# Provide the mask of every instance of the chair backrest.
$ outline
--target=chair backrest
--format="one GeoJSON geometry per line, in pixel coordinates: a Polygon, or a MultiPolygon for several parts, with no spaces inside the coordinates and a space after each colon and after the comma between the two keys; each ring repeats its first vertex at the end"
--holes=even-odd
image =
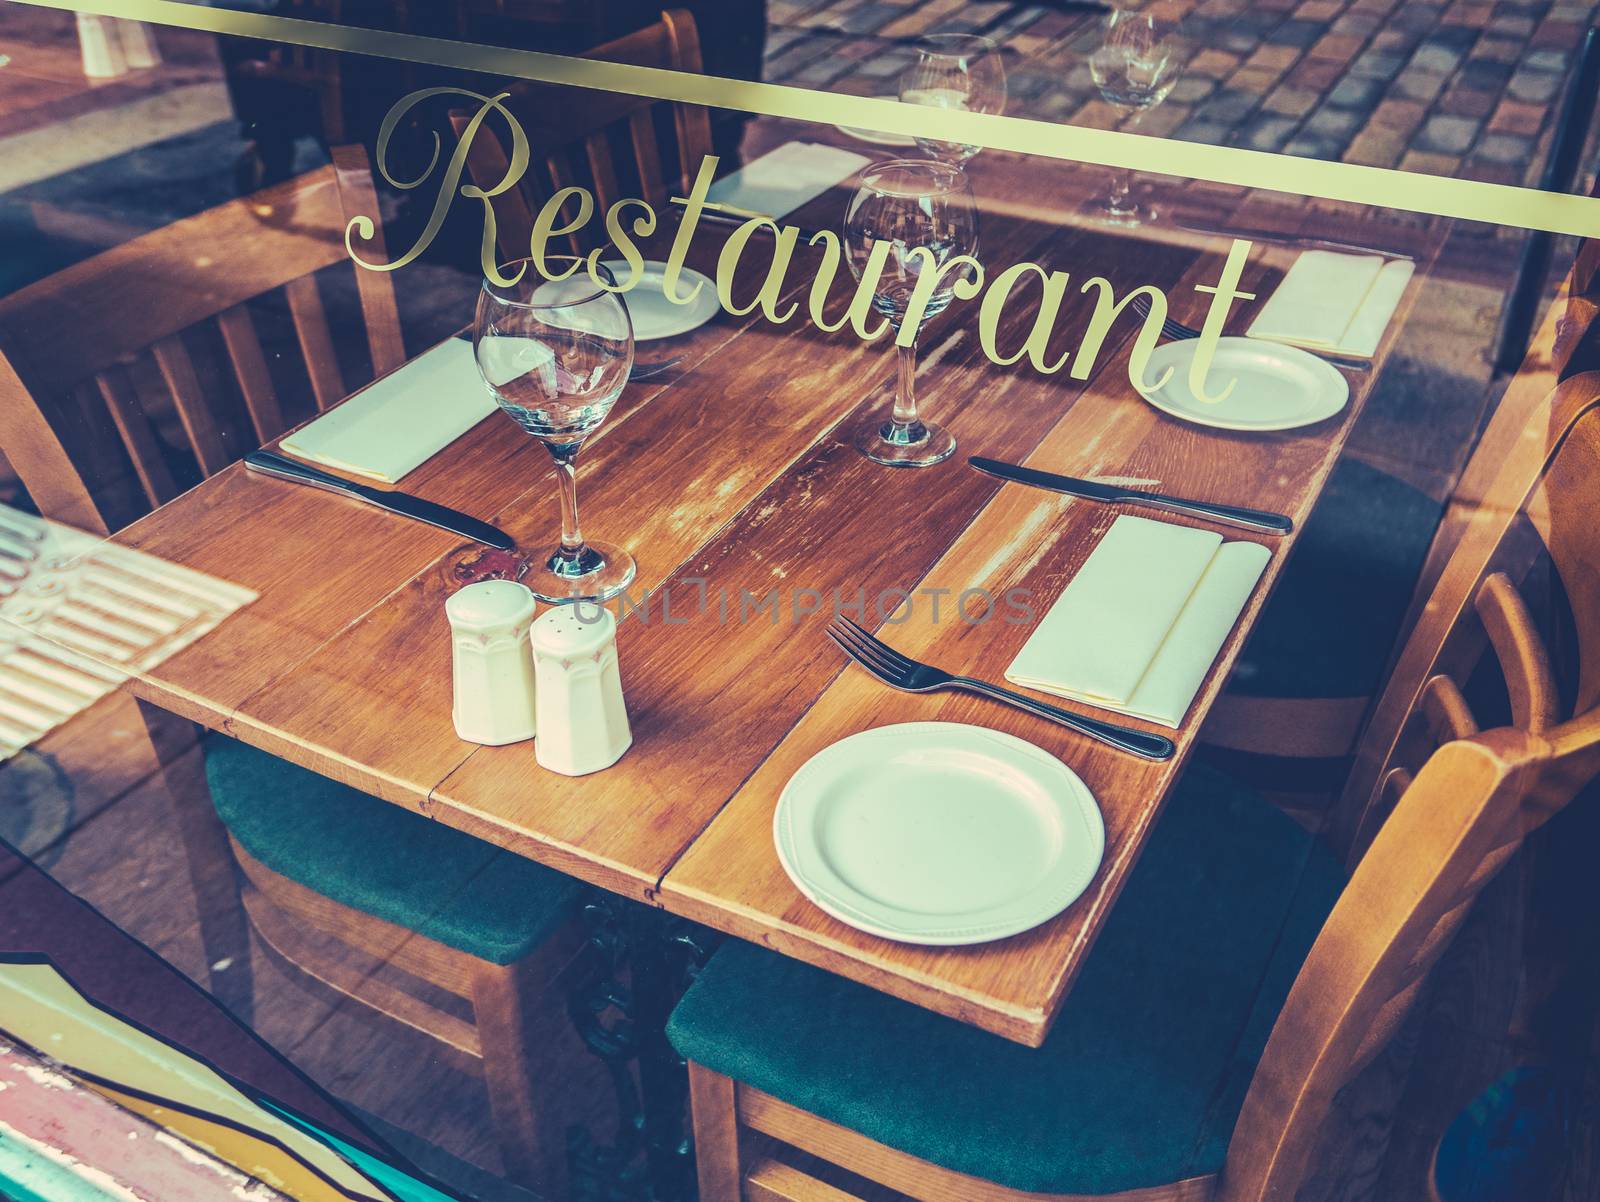
{"type": "MultiPolygon", "coordinates": [[[[344,229],[353,216],[378,217],[369,164],[361,148],[337,148],[330,166],[154,231],[0,299],[0,443],[40,512],[83,528],[109,533],[348,394],[350,382],[397,368],[405,359],[391,277],[355,266],[344,249],[344,229]],[[324,295],[358,313],[366,332],[366,362],[347,339],[335,339],[324,295]]],[[[381,225],[363,245],[363,255],[382,257],[381,225]]]]}
{"type": "Polygon", "coordinates": [[[1516,432],[1515,443],[1491,429],[1500,470],[1467,514],[1458,540],[1404,646],[1369,722],[1336,815],[1335,844],[1349,847],[1357,860],[1423,761],[1443,739],[1466,737],[1483,727],[1507,724],[1536,735],[1596,708],[1600,695],[1600,373],[1586,373],[1560,382],[1516,432]]]}
{"type": "Polygon", "coordinates": [[[1454,550],[1404,649],[1376,713],[1357,766],[1362,815],[1354,873],[1307,957],[1273,1029],[1236,1126],[1223,1179],[1222,1202],[1293,1200],[1336,1094],[1380,1052],[1412,1008],[1427,977],[1485,886],[1517,851],[1526,836],[1600,774],[1600,373],[1563,381],[1512,454],[1454,550]]]}
{"type": "Polygon", "coordinates": [[[1552,808],[1538,800],[1538,779],[1560,764],[1590,772],[1600,763],[1600,721],[1592,714],[1542,737],[1506,728],[1446,743],[1423,766],[1361,862],[1312,948],[1281,1010],[1246,1097],[1223,1170],[1219,1202],[1293,1202],[1319,1140],[1335,1095],[1381,1051],[1408,1014],[1427,977],[1484,887],[1517,851],[1527,832],[1549,817],[1552,808]]]}
{"type": "MultiPolygon", "coordinates": [[[[519,187],[495,197],[499,247],[506,259],[526,257],[534,215],[549,196],[574,184],[591,190],[600,214],[619,198],[639,197],[659,206],[694,177],[713,144],[707,110],[695,105],[656,102],[634,95],[524,82],[509,86],[505,105],[528,134],[532,161],[519,187]]],[[[585,52],[582,58],[695,73],[703,70],[699,39],[693,16],[684,9],[663,11],[660,22],[585,52]]],[[[468,151],[467,169],[476,185],[489,190],[505,179],[510,158],[491,121],[480,128],[468,151]]],[[[568,238],[573,253],[582,253],[599,244],[601,222],[594,221],[568,238]]],[[[467,109],[451,113],[452,124],[459,138],[474,114],[467,109]]]]}

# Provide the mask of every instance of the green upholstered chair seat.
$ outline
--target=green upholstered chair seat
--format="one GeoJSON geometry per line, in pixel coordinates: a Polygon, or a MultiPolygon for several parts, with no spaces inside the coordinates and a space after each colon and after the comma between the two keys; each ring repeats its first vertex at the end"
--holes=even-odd
{"type": "Polygon", "coordinates": [[[718,951],[672,1015],[668,1035],[687,1058],[894,1148],[967,1174],[1025,1191],[1100,1194],[1161,1185],[1217,1171],[1254,1069],[1293,979],[1344,883],[1339,866],[1304,830],[1233,780],[1198,765],[1187,771],[1042,1048],[1033,1050],[747,943],[729,942],[718,951]]]}
{"type": "Polygon", "coordinates": [[[203,744],[207,776],[217,813],[239,844],[265,867],[335,901],[495,964],[509,964],[533,950],[572,913],[581,887],[570,878],[472,836],[228,738],[211,735],[203,744]]]}
{"type": "Polygon", "coordinates": [[[1329,485],[1305,527],[1284,575],[1236,664],[1228,687],[1235,693],[1258,697],[1329,698],[1370,696],[1378,687],[1442,514],[1442,505],[1394,476],[1347,457],[1335,466],[1329,485]]]}

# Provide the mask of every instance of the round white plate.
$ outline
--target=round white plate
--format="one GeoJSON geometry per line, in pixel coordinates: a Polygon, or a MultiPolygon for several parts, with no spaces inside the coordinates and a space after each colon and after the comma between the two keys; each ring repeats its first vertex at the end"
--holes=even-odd
{"type": "Polygon", "coordinates": [[[988,942],[1030,929],[1064,911],[1091,882],[1104,854],[1104,826],[1098,806],[1082,780],[1059,760],[1015,736],[962,723],[924,722],[886,726],[852,735],[814,755],[788,782],[775,809],[774,836],[781,863],[800,891],[827,913],[864,932],[907,943],[948,946],[988,942]]]}
{"type": "Polygon", "coordinates": [[[1140,395],[1158,409],[1189,422],[1217,428],[1248,431],[1280,431],[1310,425],[1340,413],[1349,399],[1349,383],[1335,366],[1299,348],[1246,337],[1220,337],[1208,379],[1208,387],[1216,392],[1232,377],[1238,381],[1227,399],[1216,402],[1203,401],[1189,389],[1189,367],[1199,347],[1199,339],[1188,339],[1160,345],[1149,358],[1145,379],[1157,379],[1170,367],[1173,373],[1160,389],[1139,388],[1140,395]]]}
{"type": "MultiPolygon", "coordinates": [[[[847,136],[858,141],[878,145],[904,147],[916,145],[915,139],[908,135],[855,126],[839,125],[834,127],[847,136]]],[[[885,99],[898,100],[898,95],[881,97],[885,99]]]]}
{"type": "MultiPolygon", "coordinates": [[[[719,311],[715,282],[685,265],[680,271],[679,294],[692,290],[697,281],[703,285],[693,301],[683,305],[668,301],[664,291],[665,262],[646,260],[640,280],[622,296],[633,324],[635,342],[648,341],[677,336],[697,328],[712,319],[719,311]]],[[[618,260],[603,263],[619,281],[628,278],[631,269],[625,261],[618,260]]]]}
{"type": "Polygon", "coordinates": [[[879,145],[899,147],[907,147],[916,145],[915,139],[910,136],[887,131],[877,131],[861,127],[839,125],[834,127],[847,136],[861,142],[879,145]]]}

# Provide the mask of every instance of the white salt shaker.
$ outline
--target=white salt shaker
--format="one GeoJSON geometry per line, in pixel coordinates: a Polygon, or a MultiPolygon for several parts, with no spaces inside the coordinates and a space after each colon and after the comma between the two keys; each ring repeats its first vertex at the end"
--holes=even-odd
{"type": "Polygon", "coordinates": [[[532,626],[531,641],[537,681],[539,734],[536,744],[536,760],[545,768],[571,777],[596,772],[615,763],[631,745],[632,738],[621,688],[615,640],[616,620],[611,612],[597,604],[581,603],[550,608],[532,626]]]}
{"type": "Polygon", "coordinates": [[[452,630],[453,716],[457,735],[464,740],[489,745],[502,745],[532,738],[536,731],[535,676],[528,635],[536,612],[533,594],[522,584],[505,580],[486,580],[463,587],[447,599],[445,609],[452,630]]]}

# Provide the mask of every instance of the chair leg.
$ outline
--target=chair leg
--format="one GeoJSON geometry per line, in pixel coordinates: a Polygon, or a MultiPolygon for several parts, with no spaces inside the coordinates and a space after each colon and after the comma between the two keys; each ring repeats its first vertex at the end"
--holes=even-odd
{"type": "Polygon", "coordinates": [[[691,1061],[688,1068],[700,1202],[739,1202],[742,1186],[737,1115],[733,1080],[691,1061]]]}
{"type": "Polygon", "coordinates": [[[173,723],[195,730],[191,723],[140,700],[139,707],[156,764],[172,804],[179,835],[182,840],[195,897],[200,938],[209,980],[209,992],[246,1024],[252,1017],[253,995],[248,922],[241,899],[234,860],[225,827],[215,812],[193,740],[182,740],[190,748],[180,755],[163,754],[162,745],[170,742],[173,723]]]}
{"type": "Polygon", "coordinates": [[[550,1097],[540,1097],[539,1085],[530,1074],[531,1020],[540,956],[536,954],[509,966],[482,963],[476,970],[472,985],[474,1019],[481,1043],[483,1071],[492,1115],[500,1138],[506,1176],[553,1198],[566,1197],[566,1163],[564,1124],[550,1097]]]}

